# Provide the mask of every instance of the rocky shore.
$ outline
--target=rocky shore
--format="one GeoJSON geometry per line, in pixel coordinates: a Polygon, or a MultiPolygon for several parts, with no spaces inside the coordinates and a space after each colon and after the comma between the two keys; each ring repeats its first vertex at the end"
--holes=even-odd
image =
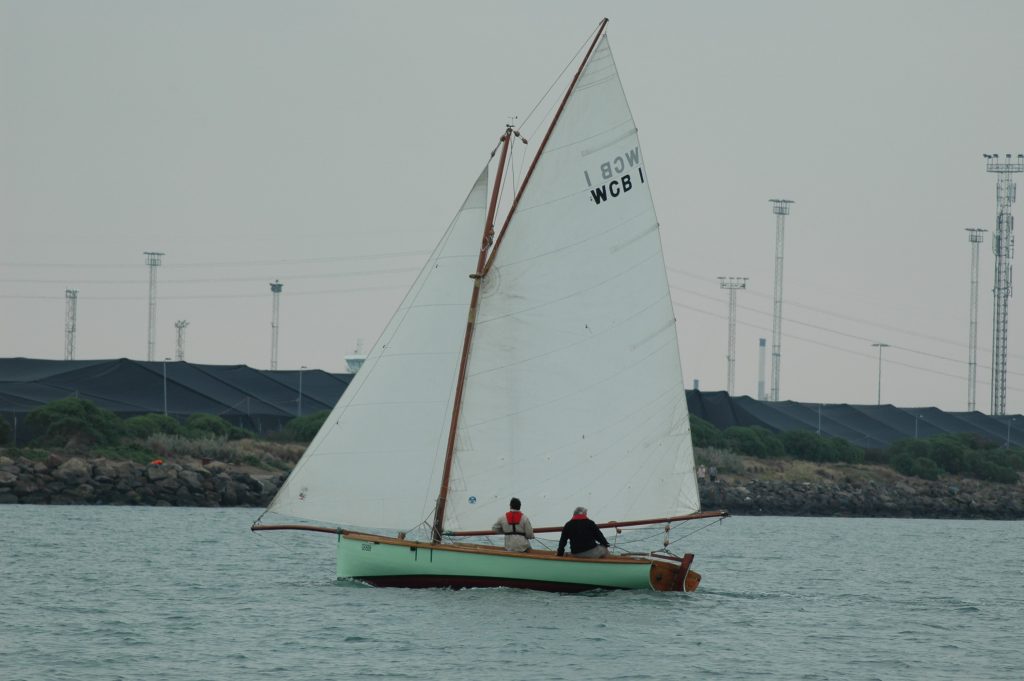
{"type": "Polygon", "coordinates": [[[1024,520],[1024,488],[1020,485],[1003,485],[966,479],[930,481],[905,478],[894,482],[863,480],[842,482],[822,481],[753,480],[704,482],[699,486],[704,509],[726,509],[735,515],[830,516],[1024,520]]]}
{"type": "MultiPolygon", "coordinates": [[[[759,468],[762,477],[730,475],[699,484],[704,509],[726,509],[736,515],[774,515],[994,519],[1024,519],[1024,484],[1004,485],[960,478],[929,481],[899,476],[887,478],[850,475],[848,470],[834,476],[819,466],[811,480],[771,479],[771,475],[784,475],[787,471],[759,468]]],[[[217,507],[224,506],[265,507],[288,475],[213,461],[177,459],[159,464],[51,454],[41,461],[0,455],[0,504],[83,504],[217,507]]]]}
{"type": "Polygon", "coordinates": [[[266,506],[286,477],[286,473],[255,475],[217,461],[205,463],[189,460],[151,464],[96,458],[89,459],[80,457],[63,458],[52,454],[44,460],[36,461],[21,457],[16,459],[0,456],[0,503],[183,506],[217,507],[222,506],[266,506]]]}

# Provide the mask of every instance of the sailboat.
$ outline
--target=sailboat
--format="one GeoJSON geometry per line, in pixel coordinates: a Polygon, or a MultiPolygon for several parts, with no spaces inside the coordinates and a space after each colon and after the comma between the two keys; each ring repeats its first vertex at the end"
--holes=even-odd
{"type": "Polygon", "coordinates": [[[503,220],[495,221],[511,145],[525,143],[520,130],[508,124],[484,169],[382,335],[266,511],[329,525],[254,523],[252,530],[299,529],[337,534],[337,577],[379,586],[461,588],[503,586],[567,592],[598,588],[694,591],[700,580],[691,554],[676,551],[682,523],[727,516],[725,511],[701,511],[674,315],[647,169],[607,37],[605,18],[596,29],[503,220]],[[514,553],[484,542],[512,496],[519,497],[539,536],[558,533],[575,506],[587,506],[612,538],[613,555],[599,560],[560,556],[536,539],[530,552],[514,553]],[[644,531],[663,540],[658,550],[632,551],[624,536],[644,531]],[[492,181],[488,169],[500,149],[492,181]]]}

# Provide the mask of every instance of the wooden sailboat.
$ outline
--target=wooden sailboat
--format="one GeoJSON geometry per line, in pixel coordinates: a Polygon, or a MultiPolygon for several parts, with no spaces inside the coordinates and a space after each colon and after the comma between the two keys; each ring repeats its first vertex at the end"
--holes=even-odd
{"type": "Polygon", "coordinates": [[[677,524],[726,514],[700,510],[673,310],[649,182],[634,123],[606,37],[606,19],[599,26],[501,223],[495,223],[503,174],[512,144],[522,142],[518,131],[507,125],[491,184],[486,167],[377,343],[267,511],[332,525],[254,525],[253,530],[300,529],[337,533],[337,575],[375,585],[414,587],[507,586],[562,591],[598,588],[633,588],[693,591],[701,578],[691,567],[693,555],[672,553],[671,531],[677,524]],[[599,559],[560,557],[545,549],[516,554],[468,540],[487,533],[513,495],[520,497],[539,534],[558,532],[574,506],[585,505],[605,528],[664,527],[664,550],[599,559]]]}

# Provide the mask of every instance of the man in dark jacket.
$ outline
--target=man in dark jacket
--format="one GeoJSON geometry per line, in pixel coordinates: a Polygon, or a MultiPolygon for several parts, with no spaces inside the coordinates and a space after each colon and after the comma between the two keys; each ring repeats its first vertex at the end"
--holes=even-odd
{"type": "Polygon", "coordinates": [[[573,512],[572,519],[565,524],[562,531],[557,551],[557,556],[564,556],[566,543],[569,543],[571,556],[581,558],[603,558],[609,556],[608,543],[601,531],[594,522],[587,517],[587,509],[583,507],[578,507],[573,512]]]}

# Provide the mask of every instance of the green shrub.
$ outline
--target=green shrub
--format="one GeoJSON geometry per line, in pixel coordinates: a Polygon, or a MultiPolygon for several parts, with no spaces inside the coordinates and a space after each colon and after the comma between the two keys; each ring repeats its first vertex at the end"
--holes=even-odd
{"type": "Polygon", "coordinates": [[[940,468],[949,473],[960,474],[966,470],[966,455],[969,449],[960,439],[950,436],[938,436],[930,439],[929,458],[935,462],[940,468]]]}
{"type": "Polygon", "coordinates": [[[291,419],[274,439],[289,442],[301,442],[308,443],[313,439],[329,415],[330,411],[324,410],[312,414],[291,419]]]}
{"type": "Polygon", "coordinates": [[[835,449],[827,439],[808,431],[795,430],[783,433],[780,437],[785,452],[788,457],[818,462],[834,461],[836,457],[835,449]]]}
{"type": "Polygon", "coordinates": [[[725,430],[723,434],[725,447],[739,453],[759,458],[781,458],[786,454],[778,437],[766,429],[757,426],[751,427],[734,426],[725,430]]]}
{"type": "Polygon", "coordinates": [[[214,438],[221,437],[230,440],[237,440],[251,437],[252,434],[231,424],[220,416],[209,414],[191,414],[184,424],[183,433],[186,437],[195,439],[214,438]]]}
{"type": "Polygon", "coordinates": [[[127,418],[124,425],[128,436],[143,440],[156,433],[177,434],[181,431],[181,426],[174,418],[161,414],[148,414],[127,418]]]}
{"type": "Polygon", "coordinates": [[[758,426],[752,426],[751,429],[754,433],[761,441],[769,458],[784,458],[786,453],[780,437],[773,432],[765,428],[758,426]]]}
{"type": "Polygon", "coordinates": [[[863,463],[866,458],[865,450],[852,444],[843,438],[829,438],[835,453],[835,460],[843,462],[856,464],[863,463]]]}
{"type": "Polygon", "coordinates": [[[917,477],[929,480],[936,480],[939,476],[941,471],[935,463],[930,458],[924,457],[915,457],[912,453],[904,451],[893,457],[891,465],[896,470],[903,475],[917,477]]]}
{"type": "Polygon", "coordinates": [[[60,446],[74,445],[81,446],[115,444],[124,433],[123,421],[110,411],[102,409],[88,401],[75,398],[65,398],[50,403],[31,412],[26,419],[26,425],[33,437],[33,443],[41,445],[60,446]]]}

